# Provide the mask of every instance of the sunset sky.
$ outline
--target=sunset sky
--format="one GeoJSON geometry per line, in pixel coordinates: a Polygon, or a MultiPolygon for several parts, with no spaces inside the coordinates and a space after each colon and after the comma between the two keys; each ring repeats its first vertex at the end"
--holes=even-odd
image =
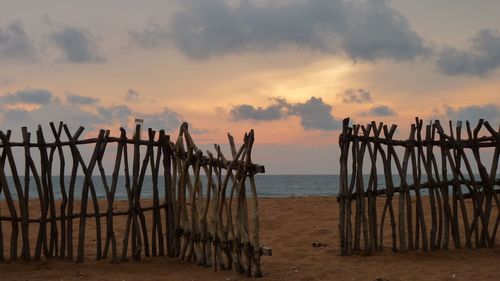
{"type": "Polygon", "coordinates": [[[400,124],[400,138],[404,138],[409,124],[417,115],[425,119],[466,120],[489,119],[497,127],[500,119],[500,1],[492,0],[372,0],[361,1],[317,0],[281,0],[87,1],[0,1],[0,129],[20,131],[20,126],[41,124],[47,128],[50,121],[64,121],[75,127],[82,124],[90,134],[101,128],[117,130],[120,126],[132,127],[134,118],[144,118],[146,127],[165,129],[174,135],[182,121],[188,121],[197,142],[207,145],[226,142],[226,133],[230,132],[240,141],[244,132],[252,128],[256,130],[255,161],[266,165],[269,174],[332,174],[338,169],[338,137],[342,118],[349,117],[356,122],[382,121],[400,124]]]}

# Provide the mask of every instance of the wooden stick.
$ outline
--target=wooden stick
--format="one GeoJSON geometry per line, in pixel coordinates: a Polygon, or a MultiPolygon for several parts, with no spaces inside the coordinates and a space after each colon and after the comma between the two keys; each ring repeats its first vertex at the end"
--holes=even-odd
{"type": "MultiPolygon", "coordinates": [[[[68,212],[67,235],[67,239],[68,243],[67,252],[68,250],[67,256],[69,259],[73,259],[73,217],[72,219],[74,204],[74,195],[77,171],[79,166],[79,160],[76,154],[76,150],[71,148],[72,158],[73,160],[72,165],[72,169],[71,173],[69,190],[68,195],[68,212]]],[[[83,127],[79,127],[75,133],[71,137],[67,137],[71,140],[69,141],[74,141],[78,140],[84,129],[83,127]]]]}
{"type": "MultiPolygon", "coordinates": [[[[62,217],[61,226],[61,247],[59,253],[59,258],[65,258],[66,254],[66,244],[70,242],[68,240],[67,242],[66,223],[65,219],[66,215],[66,208],[68,203],[68,199],[65,186],[65,159],[61,144],[59,143],[61,142],[60,138],[62,134],[63,126],[63,122],[60,122],[57,131],[53,122],[51,121],[50,126],[55,139],[55,143],[60,145],[53,147],[56,148],[59,156],[59,180],[60,192],[62,197],[62,201],[60,207],[60,213],[62,217]]],[[[51,151],[51,157],[53,157],[53,152],[55,149],[51,151]]]]}
{"type": "Polygon", "coordinates": [[[49,189],[47,179],[47,170],[48,164],[46,147],[42,129],[41,125],[38,125],[37,133],[37,142],[39,143],[40,159],[40,164],[41,170],[40,170],[42,190],[43,190],[43,204],[42,219],[45,219],[41,224],[41,237],[43,248],[44,255],[47,257],[51,257],[50,246],[47,240],[47,218],[49,210],[50,198],[49,189]]]}
{"type": "Polygon", "coordinates": [[[165,189],[165,202],[167,206],[166,213],[166,219],[165,223],[167,228],[166,244],[167,242],[167,252],[169,257],[173,257],[175,254],[174,240],[175,232],[175,224],[174,220],[175,216],[174,212],[175,192],[173,189],[171,169],[171,160],[170,137],[164,134],[166,133],[162,130],[160,132],[160,141],[163,145],[161,149],[163,157],[164,179],[165,189]]]}
{"type": "MultiPolygon", "coordinates": [[[[9,140],[0,130],[0,138],[4,146],[3,151],[6,153],[9,164],[11,171],[15,189],[18,196],[18,200],[21,217],[22,234],[23,248],[23,256],[25,260],[30,260],[30,256],[29,249],[24,246],[29,244],[28,219],[28,207],[24,198],[24,195],[19,178],[12,151],[9,145],[9,140]]],[[[13,253],[10,258],[13,262],[17,257],[17,252],[13,253]]],[[[16,243],[15,247],[17,247],[17,239],[16,243]]],[[[9,137],[11,135],[8,133],[9,137]]]]}
{"type": "MultiPolygon", "coordinates": [[[[74,134],[70,133],[68,126],[60,122],[58,127],[50,123],[51,130],[55,140],[52,144],[45,141],[41,125],[37,131],[37,144],[30,143],[30,135],[26,128],[22,128],[24,156],[24,184],[20,181],[10,142],[10,131],[5,134],[0,131],[2,153],[0,157],[0,193],[4,192],[10,216],[0,216],[0,260],[4,259],[2,221],[12,222],[11,232],[10,260],[17,257],[19,223],[22,231],[22,256],[27,260],[31,259],[28,231],[31,222],[40,225],[36,242],[34,259],[41,260],[42,253],[46,258],[57,257],[73,259],[73,219],[79,219],[78,243],[76,260],[81,263],[85,258],[86,218],[96,218],[96,259],[107,258],[111,249],[113,262],[117,262],[117,249],[113,221],[114,216],[127,216],[121,257],[126,260],[129,234],[132,236],[132,258],[141,259],[143,249],[145,256],[149,256],[149,233],[151,233],[151,254],[164,255],[164,241],[169,255],[196,261],[201,265],[211,266],[225,270],[232,268],[249,276],[261,277],[260,258],[262,254],[270,254],[270,248],[260,246],[259,231],[258,201],[254,175],[265,171],[264,166],[252,163],[251,154],[254,138],[254,131],[245,134],[241,147],[237,150],[233,139],[229,134],[232,160],[227,160],[216,144],[217,159],[208,151],[206,156],[196,147],[185,123],[181,127],[178,140],[174,145],[164,131],[160,131],[160,136],[156,142],[154,130],[148,130],[149,141],[141,141],[139,133],[141,128],[137,126],[133,140],[127,139],[124,128],[120,128],[120,138],[111,137],[109,130],[100,130],[97,138],[78,140],[85,128],[79,127],[74,134]],[[122,158],[124,158],[125,188],[129,202],[129,209],[125,211],[114,211],[113,207],[122,158]],[[141,207],[141,193],[148,165],[150,165],[153,184],[153,206],[141,207]],[[30,179],[34,179],[40,203],[40,218],[32,218],[28,212],[30,179]],[[108,143],[118,142],[113,171],[109,183],[103,161],[108,143]],[[106,210],[100,213],[93,173],[97,166],[107,202],[106,210]],[[59,186],[62,199],[57,211],[52,172],[56,152],[59,158],[59,186]],[[80,166],[84,175],[81,198],[80,212],[74,213],[75,191],[80,166]],[[64,146],[68,146],[72,155],[72,165],[68,189],[66,191],[64,146]],[[20,216],[18,215],[5,172],[6,162],[10,167],[18,200],[20,216]],[[165,203],[159,204],[158,179],[161,161],[163,162],[165,182],[165,203]],[[78,148],[78,144],[95,144],[90,161],[85,162],[78,148]],[[252,196],[252,228],[249,227],[248,201],[246,193],[247,183],[249,179],[252,196]],[[134,143],[132,182],[129,174],[127,146],[134,143]],[[40,153],[40,174],[31,156],[30,147],[37,147],[40,153]],[[105,244],[102,248],[100,217],[106,218],[105,244]],[[145,211],[151,211],[152,219],[151,230],[146,223],[145,211]],[[166,211],[165,221],[166,237],[163,241],[162,209],[166,211]],[[148,145],[141,166],[140,145],[148,145]],[[202,169],[208,179],[205,192],[201,174],[202,169]],[[89,191],[93,205],[93,210],[88,210],[89,191]],[[61,137],[63,130],[69,141],[62,141],[61,137]],[[194,182],[190,177],[191,168],[194,173],[194,182]],[[189,208],[186,197],[189,193],[189,208]],[[50,222],[50,231],[46,226],[50,222]]],[[[360,213],[364,217],[363,228],[365,247],[369,247],[368,228],[363,201],[360,213]]],[[[358,193],[358,202],[364,195],[364,187],[358,193]]],[[[362,140],[361,156],[368,142],[362,140]]],[[[348,192],[352,193],[352,186],[348,192]]]]}
{"type": "MultiPolygon", "coordinates": [[[[30,149],[28,145],[29,144],[31,135],[27,132],[27,127],[22,127],[22,134],[23,142],[26,144],[24,148],[25,156],[25,163],[24,172],[25,170],[24,179],[24,206],[26,214],[25,214],[23,223],[23,227],[28,233],[27,239],[23,238],[23,258],[27,261],[31,261],[31,255],[29,233],[29,205],[30,177],[30,168],[29,164],[30,160],[30,149]]],[[[0,237],[0,242],[3,244],[3,238],[0,237]]],[[[4,255],[3,254],[3,247],[2,248],[0,256],[4,255]]],[[[1,225],[0,228],[0,236],[2,235],[1,232],[1,225]]],[[[1,194],[1,187],[0,192],[1,194]]]]}
{"type": "MultiPolygon", "coordinates": [[[[127,144],[124,137],[123,142],[123,152],[124,164],[125,184],[125,188],[127,192],[128,204],[129,209],[132,210],[133,206],[133,201],[132,192],[130,186],[130,179],[128,159],[127,144]]],[[[123,240],[122,253],[122,260],[126,260],[127,251],[128,247],[128,239],[131,228],[132,217],[133,215],[131,211],[127,217],[125,232],[123,240]]],[[[125,138],[126,136],[125,131],[121,130],[125,138]]]]}
{"type": "MultiPolygon", "coordinates": [[[[79,230],[78,249],[77,262],[83,262],[84,258],[84,247],[86,224],[86,219],[88,196],[89,190],[90,190],[94,205],[94,210],[96,214],[99,213],[99,207],[92,179],[92,173],[95,166],[105,132],[104,130],[100,130],[99,135],[99,139],[102,141],[97,142],[95,148],[88,166],[88,168],[75,145],[72,145],[71,148],[74,154],[81,166],[85,176],[85,178],[82,190],[82,197],[80,215],[81,213],[79,230]]],[[[97,258],[100,259],[102,251],[101,246],[101,234],[100,217],[96,215],[96,236],[97,258]]],[[[64,129],[68,138],[72,137],[67,126],[64,124],[64,129]]]]}
{"type": "MultiPolygon", "coordinates": [[[[11,236],[10,259],[14,261],[17,257],[17,247],[18,227],[18,223],[17,212],[10,192],[8,183],[4,168],[5,168],[5,161],[7,156],[7,152],[4,148],[2,155],[0,163],[0,181],[8,208],[11,215],[11,236]]],[[[0,135],[2,138],[2,143],[8,143],[10,136],[10,132],[9,130],[5,136],[1,130],[0,135]]]]}
{"type": "MultiPolygon", "coordinates": [[[[425,219],[425,214],[423,210],[421,195],[420,191],[421,171],[421,162],[423,151],[421,147],[418,147],[418,167],[416,162],[415,151],[411,149],[411,156],[413,177],[415,186],[416,201],[417,215],[416,223],[420,226],[420,232],[422,236],[422,249],[427,252],[428,248],[427,231],[425,219]]],[[[421,119],[416,118],[417,137],[417,141],[421,141],[421,131],[423,123],[421,119]]],[[[419,242],[418,237],[419,232],[419,228],[417,225],[416,230],[415,248],[418,249],[419,242]]]]}
{"type": "Polygon", "coordinates": [[[135,141],[134,144],[133,162],[132,175],[132,187],[131,191],[132,197],[132,205],[135,211],[132,216],[132,256],[134,260],[141,260],[142,242],[139,223],[139,219],[136,208],[138,207],[138,203],[139,199],[137,197],[139,193],[138,190],[139,173],[140,165],[140,152],[139,141],[141,137],[140,133],[141,129],[140,125],[137,123],[135,130],[134,136],[133,137],[135,141]]]}

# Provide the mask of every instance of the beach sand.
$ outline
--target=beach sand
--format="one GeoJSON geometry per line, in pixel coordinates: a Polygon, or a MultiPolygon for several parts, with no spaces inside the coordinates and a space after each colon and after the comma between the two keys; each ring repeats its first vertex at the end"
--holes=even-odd
{"type": "MultiPolygon", "coordinates": [[[[390,248],[390,234],[389,227],[385,233],[385,250],[370,257],[355,255],[343,258],[339,254],[338,215],[338,206],[335,197],[304,197],[302,198],[263,198],[259,200],[261,223],[261,243],[272,248],[273,257],[262,257],[263,280],[433,280],[500,280],[500,251],[499,238],[496,239],[497,248],[493,249],[470,250],[464,249],[437,250],[431,253],[425,253],[419,250],[402,253],[393,253],[390,248]],[[312,247],[313,242],[327,244],[323,247],[312,247]]],[[[108,260],[94,261],[89,258],[83,263],[77,263],[72,261],[53,259],[47,261],[26,263],[22,261],[0,264],[0,280],[251,280],[231,271],[219,272],[174,258],[163,257],[145,258],[139,262],[132,261],[113,264],[108,260]]],[[[0,209],[3,215],[7,215],[4,202],[0,209]]],[[[32,240],[38,227],[31,227],[32,240]]],[[[4,222],[4,241],[8,239],[4,222]]],[[[120,229],[119,220],[115,219],[116,227],[120,229]]],[[[87,245],[90,249],[96,245],[87,245]]],[[[4,251],[8,254],[8,247],[4,251]]]]}

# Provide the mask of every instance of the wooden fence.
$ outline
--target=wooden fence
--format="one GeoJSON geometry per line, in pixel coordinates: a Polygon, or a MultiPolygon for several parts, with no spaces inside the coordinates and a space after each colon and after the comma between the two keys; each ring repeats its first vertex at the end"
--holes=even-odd
{"type": "Polygon", "coordinates": [[[128,138],[125,130],[120,128],[120,137],[111,137],[109,130],[100,130],[97,138],[79,140],[84,128],[80,127],[73,134],[62,121],[57,128],[54,124],[50,124],[54,142],[46,142],[40,125],[36,133],[36,142],[30,142],[30,133],[22,127],[22,142],[10,142],[11,132],[0,132],[1,147],[0,166],[0,192],[3,196],[1,203],[8,215],[0,214],[0,261],[7,259],[6,250],[9,261],[21,257],[26,261],[47,258],[67,258],[82,262],[89,255],[97,259],[110,258],[115,262],[131,258],[138,260],[145,256],[165,256],[176,257],[222,270],[234,269],[248,275],[261,276],[260,255],[270,254],[270,249],[260,246],[258,205],[254,174],[264,172],[264,167],[252,163],[251,155],[254,138],[253,130],[245,134],[242,145],[237,149],[232,136],[228,135],[232,158],[226,159],[219,146],[215,144],[215,153],[204,153],[194,144],[186,123],[182,124],[175,144],[162,129],[157,133],[149,128],[147,140],[141,140],[141,127],[137,124],[133,138],[128,138]],[[146,174],[152,178],[152,198],[141,197],[146,174]],[[24,151],[24,170],[18,170],[16,164],[21,160],[13,155],[15,149],[24,151]],[[106,157],[114,160],[111,177],[107,176],[104,161],[106,157]],[[80,151],[83,145],[94,148],[89,161],[85,161],[85,154],[80,151]],[[118,189],[126,193],[127,202],[119,202],[115,198],[118,189]],[[30,200],[30,179],[35,182],[37,194],[30,200]],[[77,193],[79,170],[83,175],[80,198],[77,193]],[[104,189],[105,199],[98,199],[98,185],[104,189]],[[71,170],[69,177],[65,176],[66,162],[70,162],[71,170]],[[60,200],[55,195],[56,180],[59,186],[60,200]],[[108,147],[113,147],[112,153],[105,154],[108,147]],[[124,184],[119,184],[119,177],[124,177],[124,184]],[[65,152],[71,151],[71,162],[65,152]],[[39,160],[32,156],[33,148],[39,160]],[[160,199],[161,188],[165,195],[160,199]],[[117,210],[121,203],[124,209],[117,210]],[[10,229],[10,239],[6,236],[10,229]],[[120,168],[124,173],[119,175],[120,168]]]}
{"type": "Polygon", "coordinates": [[[397,125],[389,126],[373,122],[365,126],[355,125],[349,126],[349,119],[344,119],[342,132],[339,141],[341,151],[340,162],[339,222],[341,255],[362,254],[369,255],[383,248],[384,240],[392,241],[392,250],[402,252],[421,248],[425,251],[450,248],[450,237],[454,248],[478,248],[494,246],[499,223],[499,203],[500,183],[497,174],[500,146],[500,128],[495,129],[486,121],[480,120],[474,129],[467,121],[464,129],[461,122],[457,122],[454,129],[452,121],[446,132],[438,120],[424,126],[422,119],[416,118],[416,123],[411,125],[408,140],[393,140],[397,125]],[[364,174],[363,167],[368,167],[369,175],[364,174]],[[462,130],[466,130],[466,136],[462,136],[462,130]],[[485,167],[485,158],[489,159],[485,167]]]}

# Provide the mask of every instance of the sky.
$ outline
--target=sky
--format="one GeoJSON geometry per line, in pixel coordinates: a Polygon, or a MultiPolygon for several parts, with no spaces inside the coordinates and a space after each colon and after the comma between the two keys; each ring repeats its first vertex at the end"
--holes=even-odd
{"type": "Polygon", "coordinates": [[[342,119],[350,117],[353,122],[363,124],[373,120],[399,124],[398,139],[407,137],[409,126],[417,115],[425,120],[469,120],[474,123],[481,117],[498,126],[500,115],[500,0],[467,0],[350,0],[275,0],[93,1],[0,1],[0,129],[18,132],[23,125],[33,130],[38,123],[47,129],[50,121],[64,121],[72,127],[84,126],[89,137],[101,128],[110,129],[116,135],[120,126],[132,129],[135,117],[144,119],[144,126],[165,130],[175,135],[182,121],[188,122],[196,142],[209,149],[216,143],[227,143],[227,131],[240,142],[245,131],[255,129],[254,161],[265,165],[269,174],[338,174],[338,140],[342,119]]]}

